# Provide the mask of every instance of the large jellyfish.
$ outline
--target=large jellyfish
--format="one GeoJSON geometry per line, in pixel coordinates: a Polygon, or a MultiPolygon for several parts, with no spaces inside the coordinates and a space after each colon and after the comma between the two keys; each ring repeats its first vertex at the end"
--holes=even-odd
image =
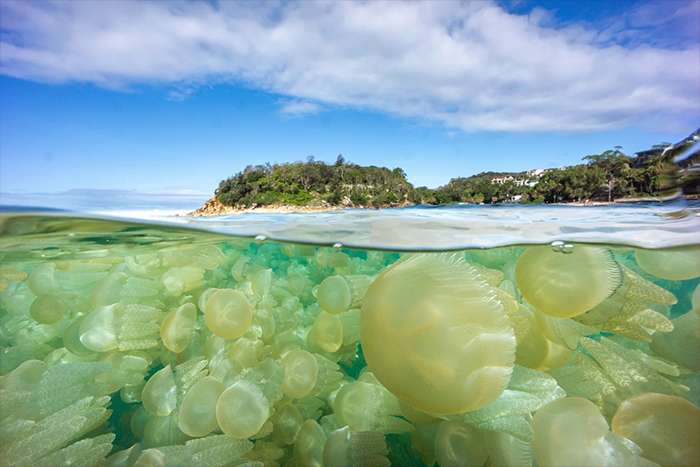
{"type": "Polygon", "coordinates": [[[477,409],[497,398],[506,386],[513,368],[515,353],[515,339],[512,327],[501,303],[491,287],[484,282],[474,268],[455,255],[443,254],[422,254],[412,256],[395,264],[381,273],[370,287],[364,299],[361,320],[361,340],[368,365],[382,384],[404,402],[423,412],[442,415],[455,414],[477,409]]]}
{"type": "Polygon", "coordinates": [[[526,300],[540,311],[552,316],[569,318],[582,314],[596,306],[612,294],[622,283],[621,269],[609,250],[598,247],[577,245],[572,251],[567,253],[555,251],[548,246],[531,246],[519,258],[516,267],[516,278],[517,284],[526,300]]]}
{"type": "Polygon", "coordinates": [[[646,272],[662,279],[675,280],[685,280],[694,278],[700,276],[700,247],[694,246],[662,250],[636,250],[635,255],[637,264],[646,272]]]}

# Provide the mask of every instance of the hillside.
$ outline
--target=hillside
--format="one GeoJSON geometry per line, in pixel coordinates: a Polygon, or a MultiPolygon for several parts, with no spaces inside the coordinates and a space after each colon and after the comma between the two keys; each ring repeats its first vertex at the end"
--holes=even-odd
{"type": "Polygon", "coordinates": [[[216,198],[224,205],[239,208],[248,208],[273,205],[310,206],[382,207],[399,206],[407,204],[413,187],[406,179],[404,171],[399,168],[390,169],[385,167],[363,166],[347,162],[340,155],[334,164],[330,165],[310,158],[307,162],[301,162],[256,166],[249,166],[244,170],[220,183],[215,193],[216,198]]]}
{"type": "Polygon", "coordinates": [[[682,189],[689,194],[698,193],[698,152],[695,145],[699,138],[699,130],[677,144],[663,144],[629,157],[618,148],[583,157],[583,163],[561,168],[536,170],[524,172],[485,172],[467,177],[452,178],[446,185],[434,189],[412,186],[402,169],[359,165],[347,161],[340,155],[332,165],[310,158],[305,162],[249,166],[241,172],[220,182],[214,196],[194,215],[213,215],[245,210],[266,208],[284,211],[311,211],[346,207],[371,208],[395,207],[415,204],[490,203],[512,202],[529,203],[604,202],[665,196],[682,189]]]}

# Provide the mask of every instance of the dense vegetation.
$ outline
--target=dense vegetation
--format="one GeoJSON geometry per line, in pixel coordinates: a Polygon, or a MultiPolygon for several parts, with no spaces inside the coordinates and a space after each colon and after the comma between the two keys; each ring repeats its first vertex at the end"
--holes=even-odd
{"type": "Polygon", "coordinates": [[[697,178],[689,179],[690,170],[678,172],[679,166],[672,161],[681,149],[686,150],[694,141],[691,137],[676,145],[662,144],[631,157],[623,153],[619,147],[602,153],[583,157],[583,163],[562,168],[548,169],[542,173],[502,173],[488,172],[468,177],[453,178],[447,184],[436,189],[411,186],[403,170],[372,166],[367,167],[347,162],[341,154],[333,166],[310,158],[305,162],[252,166],[220,183],[216,195],[220,202],[228,206],[251,207],[271,205],[383,207],[411,204],[490,203],[511,202],[536,203],[603,201],[660,196],[667,194],[680,184],[685,184],[692,191],[697,191],[697,178]]]}
{"type": "Polygon", "coordinates": [[[365,167],[345,161],[342,156],[338,156],[335,164],[331,165],[310,158],[305,162],[301,162],[256,166],[249,166],[243,171],[221,182],[216,192],[217,199],[226,205],[244,207],[272,205],[292,205],[296,206],[315,205],[378,207],[395,206],[407,203],[413,187],[406,179],[406,175],[401,168],[391,169],[373,166],[365,167]]]}

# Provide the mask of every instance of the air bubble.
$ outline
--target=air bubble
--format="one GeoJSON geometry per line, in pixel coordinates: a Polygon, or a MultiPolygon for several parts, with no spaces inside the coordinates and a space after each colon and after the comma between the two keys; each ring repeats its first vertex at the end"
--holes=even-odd
{"type": "Polygon", "coordinates": [[[333,248],[337,249],[341,249],[343,246],[344,245],[340,242],[337,242],[333,244],[333,248]]]}
{"type": "Polygon", "coordinates": [[[551,247],[553,251],[557,252],[561,252],[562,251],[562,247],[565,245],[563,241],[561,241],[557,240],[550,243],[550,247],[551,247]]]}
{"type": "Polygon", "coordinates": [[[255,240],[259,242],[263,242],[263,241],[267,240],[267,236],[260,234],[255,237],[255,240]]]}
{"type": "Polygon", "coordinates": [[[572,253],[574,249],[574,245],[573,244],[569,244],[567,243],[562,246],[560,251],[566,254],[568,254],[572,253]]]}

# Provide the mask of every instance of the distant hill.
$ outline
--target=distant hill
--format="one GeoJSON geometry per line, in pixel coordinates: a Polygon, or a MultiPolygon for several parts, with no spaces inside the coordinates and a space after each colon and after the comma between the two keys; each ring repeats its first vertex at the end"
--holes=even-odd
{"type": "Polygon", "coordinates": [[[385,167],[362,166],[345,161],[342,156],[338,156],[335,164],[331,165],[311,158],[305,162],[250,166],[241,172],[221,182],[215,193],[216,198],[223,204],[234,207],[245,208],[273,205],[379,207],[400,206],[409,203],[409,197],[414,187],[407,181],[405,172],[399,168],[390,169],[385,167]]]}
{"type": "Polygon", "coordinates": [[[310,158],[305,162],[248,166],[241,172],[220,182],[214,197],[200,210],[199,214],[218,214],[231,210],[270,207],[289,209],[313,210],[340,207],[365,207],[378,208],[403,206],[415,204],[488,203],[514,202],[535,203],[607,201],[665,196],[682,188],[688,193],[698,193],[699,153],[696,143],[700,140],[700,129],[677,144],[664,143],[630,157],[618,148],[583,157],[583,163],[561,168],[532,170],[524,172],[485,172],[470,176],[453,178],[445,185],[435,189],[414,186],[407,181],[405,172],[400,168],[362,166],[346,161],[341,154],[333,165],[310,158]]]}

